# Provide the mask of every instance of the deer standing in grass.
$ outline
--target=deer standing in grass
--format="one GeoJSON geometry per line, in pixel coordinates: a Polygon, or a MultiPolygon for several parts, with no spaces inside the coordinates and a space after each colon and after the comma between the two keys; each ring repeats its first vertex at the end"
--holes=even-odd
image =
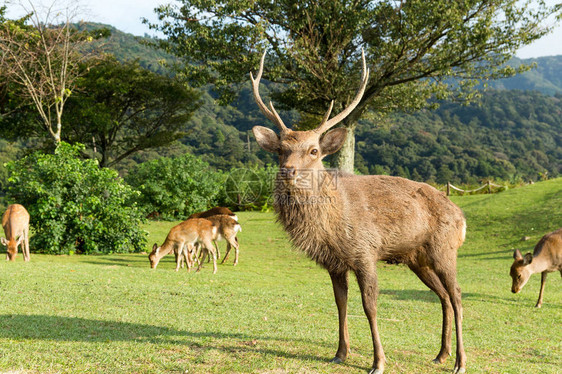
{"type": "MultiPolygon", "coordinates": [[[[221,263],[222,264],[226,261],[233,246],[235,249],[234,267],[238,264],[239,254],[239,246],[237,237],[237,233],[242,231],[241,225],[232,216],[221,214],[218,215],[213,215],[206,218],[214,224],[218,228],[217,232],[217,236],[214,240],[214,243],[218,254],[219,253],[216,241],[220,241],[221,239],[225,239],[227,243],[227,247],[225,256],[221,263]]],[[[203,262],[205,259],[203,256],[203,262]]]]}
{"type": "Polygon", "coordinates": [[[535,307],[539,308],[542,306],[544,289],[547,275],[548,272],[560,271],[562,277],[562,228],[541,237],[534,249],[533,254],[527,253],[524,257],[518,249],[514,251],[514,260],[510,272],[512,279],[512,292],[517,293],[522,289],[529,279],[532,274],[541,272],[541,283],[538,300],[535,307]]]}
{"type": "Polygon", "coordinates": [[[318,128],[310,131],[293,131],[287,128],[270,101],[268,108],[259,95],[259,83],[263,72],[264,52],[256,78],[251,74],[254,98],[264,115],[280,128],[279,135],[269,128],[257,126],[252,129],[258,144],[267,151],[279,154],[280,167],[274,193],[274,207],[279,221],[288,233],[294,245],[302,250],[330,273],[339,319],[339,345],[332,362],[339,363],[346,359],[350,348],[347,317],[348,271],[354,272],[360,288],[364,311],[369,321],[374,349],[374,359],[370,374],[383,374],[386,359],[383,350],[376,321],[378,288],[376,264],[379,260],[405,264],[440,298],[443,316],[441,348],[434,362],[442,364],[451,353],[452,322],[456,328],[456,359],[453,373],[465,373],[466,357],[463,345],[461,292],[456,279],[457,250],[465,239],[466,224],[462,211],[442,193],[427,184],[389,176],[361,176],[326,170],[321,162],[324,157],[339,150],[346,138],[346,128],[330,129],[351,113],[360,101],[369,79],[364,54],[362,58],[363,72],[360,87],[354,99],[342,112],[330,119],[333,101],[318,128]]]}
{"type": "MultiPolygon", "coordinates": [[[[224,215],[228,216],[238,222],[238,218],[229,208],[223,207],[214,207],[206,211],[194,213],[188,217],[188,219],[195,218],[206,218],[211,217],[217,215],[224,215]]],[[[215,240],[214,244],[217,252],[217,258],[220,258],[220,251],[215,240]]]]}
{"type": "Polygon", "coordinates": [[[216,238],[218,229],[211,221],[201,218],[195,218],[189,219],[173,227],[164,242],[160,247],[155,243],[149,257],[151,268],[155,269],[161,258],[173,251],[177,252],[176,263],[176,271],[179,271],[182,255],[186,258],[187,269],[189,272],[193,263],[191,255],[194,251],[194,245],[199,242],[205,249],[211,253],[213,260],[213,274],[217,273],[216,254],[211,241],[216,238]]]}
{"type": "Polygon", "coordinates": [[[2,217],[2,224],[5,236],[1,238],[1,243],[7,247],[7,255],[6,259],[15,262],[19,246],[21,243],[24,261],[30,261],[29,236],[29,226],[30,216],[25,207],[19,204],[13,204],[8,206],[2,217]]]}

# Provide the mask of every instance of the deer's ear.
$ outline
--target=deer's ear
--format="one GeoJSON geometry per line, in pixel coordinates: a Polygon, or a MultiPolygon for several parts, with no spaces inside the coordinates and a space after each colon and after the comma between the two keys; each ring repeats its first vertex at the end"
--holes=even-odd
{"type": "Polygon", "coordinates": [[[1,238],[0,240],[3,245],[7,246],[8,244],[8,242],[6,238],[2,237],[1,238]]]}
{"type": "Polygon", "coordinates": [[[523,259],[524,259],[524,264],[526,265],[531,263],[533,259],[533,255],[531,253],[527,253],[527,255],[526,253],[523,259]]]}
{"type": "Polygon", "coordinates": [[[327,155],[332,154],[338,151],[342,146],[346,138],[347,134],[347,128],[337,128],[331,130],[324,134],[320,140],[320,147],[323,155],[327,155]]]}
{"type": "Polygon", "coordinates": [[[515,260],[519,260],[523,259],[523,257],[519,249],[515,249],[513,256],[513,257],[515,260]]]}
{"type": "Polygon", "coordinates": [[[276,153],[280,150],[280,140],[277,134],[272,130],[268,128],[261,126],[254,126],[252,130],[257,142],[260,146],[260,147],[269,152],[276,153]]]}

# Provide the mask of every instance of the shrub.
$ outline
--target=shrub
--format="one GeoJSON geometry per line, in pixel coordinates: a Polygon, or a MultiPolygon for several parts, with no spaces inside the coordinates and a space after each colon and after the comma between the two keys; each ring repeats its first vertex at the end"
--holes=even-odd
{"type": "Polygon", "coordinates": [[[266,167],[251,166],[244,168],[240,168],[232,169],[226,177],[225,182],[224,195],[225,205],[233,206],[241,210],[257,210],[268,211],[272,209],[272,200],[275,178],[278,171],[278,166],[267,165],[266,167]]]}
{"type": "Polygon", "coordinates": [[[132,171],[128,173],[126,179],[129,184],[141,192],[138,201],[148,215],[169,220],[185,219],[194,212],[205,210],[212,206],[216,205],[222,192],[223,174],[211,170],[208,164],[190,153],[179,157],[173,158],[163,157],[137,165],[132,171]]]}
{"type": "Polygon", "coordinates": [[[146,233],[139,227],[143,220],[142,213],[133,201],[137,192],[123,182],[115,170],[98,168],[98,161],[79,159],[79,153],[84,149],[83,145],[71,145],[62,142],[53,154],[34,153],[20,160],[7,164],[9,175],[8,197],[10,201],[20,203],[28,209],[34,234],[31,238],[31,246],[35,251],[52,254],[90,253],[104,253],[140,251],[144,248],[146,241],[146,233]]]}

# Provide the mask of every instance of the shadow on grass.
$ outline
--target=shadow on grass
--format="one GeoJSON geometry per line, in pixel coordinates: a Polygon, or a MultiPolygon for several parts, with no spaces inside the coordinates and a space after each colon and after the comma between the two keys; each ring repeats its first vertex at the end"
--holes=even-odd
{"type": "MultiPolygon", "coordinates": [[[[19,340],[39,340],[69,342],[119,342],[126,341],[142,343],[186,345],[205,350],[221,350],[236,353],[245,352],[306,361],[328,362],[331,357],[320,357],[315,355],[294,353],[280,349],[261,348],[259,344],[248,343],[256,341],[284,342],[276,345],[286,345],[292,342],[299,341],[306,344],[317,344],[313,342],[299,339],[291,339],[280,337],[256,336],[243,333],[205,332],[193,332],[157,326],[125,322],[83,319],[85,318],[41,315],[27,315],[5,314],[0,316],[0,338],[19,340]]],[[[345,364],[345,366],[365,369],[365,367],[345,364]]],[[[334,351],[337,346],[334,341],[334,351]]]]}
{"type": "MultiPolygon", "coordinates": [[[[429,290],[397,290],[388,289],[384,290],[380,290],[380,294],[388,296],[394,300],[403,301],[419,301],[440,304],[440,301],[436,294],[429,290]]],[[[464,301],[477,302],[517,306],[522,302],[516,297],[512,297],[512,295],[508,293],[509,288],[507,288],[506,297],[499,296],[475,292],[462,292],[462,300],[464,301]]],[[[553,305],[552,308],[562,308],[560,305],[553,305]]]]}
{"type": "MultiPolygon", "coordinates": [[[[96,265],[109,265],[129,267],[145,267],[149,268],[150,264],[148,259],[148,255],[144,255],[137,257],[122,258],[100,257],[92,257],[82,263],[86,263],[96,265]]],[[[167,261],[167,257],[161,261],[163,262],[167,261]]],[[[171,256],[172,262],[173,260],[173,256],[171,256]]]]}

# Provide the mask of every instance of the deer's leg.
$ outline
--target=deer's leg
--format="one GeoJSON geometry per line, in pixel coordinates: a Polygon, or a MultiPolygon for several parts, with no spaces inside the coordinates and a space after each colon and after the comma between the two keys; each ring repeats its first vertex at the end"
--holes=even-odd
{"type": "Polygon", "coordinates": [[[547,276],[547,272],[545,271],[541,273],[541,284],[540,288],[539,297],[535,306],[535,307],[539,308],[542,306],[543,296],[546,280],[547,276]]]}
{"type": "Polygon", "coordinates": [[[210,240],[207,240],[203,243],[205,247],[206,247],[208,256],[211,257],[212,255],[213,265],[213,274],[216,274],[217,270],[217,261],[216,253],[210,240]]]}
{"type": "MultiPolygon", "coordinates": [[[[221,263],[222,264],[226,261],[228,257],[231,250],[231,245],[229,240],[227,238],[227,246],[225,255],[221,263]]],[[[219,256],[218,256],[219,258],[221,257],[219,256]]]]}
{"type": "Polygon", "coordinates": [[[348,272],[340,273],[330,272],[336,305],[338,310],[339,328],[339,338],[338,349],[334,357],[330,362],[341,363],[346,359],[349,352],[349,336],[347,322],[347,309],[348,287],[348,272]]]}
{"type": "Polygon", "coordinates": [[[217,242],[215,239],[213,242],[215,250],[216,250],[216,255],[219,260],[220,258],[220,250],[217,244],[217,242]]]}
{"type": "Polygon", "coordinates": [[[451,340],[453,316],[453,310],[449,296],[445,288],[436,273],[430,267],[419,267],[413,264],[409,264],[410,269],[414,272],[425,285],[437,294],[441,302],[443,319],[442,324],[442,331],[441,348],[437,356],[433,361],[435,363],[443,363],[451,353],[451,340]]]}
{"type": "Polygon", "coordinates": [[[174,252],[176,260],[176,267],[175,271],[178,272],[181,266],[182,258],[183,244],[181,244],[179,245],[174,247],[174,252]]]}
{"type": "Polygon", "coordinates": [[[234,237],[234,242],[233,240],[232,246],[234,246],[235,250],[235,258],[233,266],[235,266],[238,264],[239,256],[239,244],[237,238],[238,237],[234,237]]]}
{"type": "Polygon", "coordinates": [[[24,239],[22,243],[22,249],[24,256],[24,261],[30,261],[30,257],[29,238],[29,229],[28,227],[23,230],[24,239]]]}
{"type": "Polygon", "coordinates": [[[185,260],[186,264],[187,271],[190,272],[192,267],[194,263],[194,261],[192,257],[193,245],[191,244],[186,244],[185,248],[184,246],[183,256],[185,260]]]}
{"type": "Polygon", "coordinates": [[[174,249],[174,255],[176,264],[178,264],[180,254],[178,250],[176,249],[174,249]]]}
{"type": "Polygon", "coordinates": [[[450,298],[454,313],[456,333],[456,340],[457,344],[456,349],[456,358],[454,370],[454,374],[461,374],[466,372],[466,355],[464,349],[462,334],[462,326],[463,312],[461,298],[461,291],[456,280],[456,271],[449,271],[438,274],[441,281],[448,293],[450,298]]]}
{"type": "Polygon", "coordinates": [[[366,269],[356,271],[357,280],[361,291],[363,307],[370,325],[374,350],[374,359],[372,368],[369,374],[382,374],[384,370],[386,360],[379,334],[376,318],[377,310],[377,306],[378,286],[376,269],[372,263],[372,266],[365,266],[366,269]]]}

